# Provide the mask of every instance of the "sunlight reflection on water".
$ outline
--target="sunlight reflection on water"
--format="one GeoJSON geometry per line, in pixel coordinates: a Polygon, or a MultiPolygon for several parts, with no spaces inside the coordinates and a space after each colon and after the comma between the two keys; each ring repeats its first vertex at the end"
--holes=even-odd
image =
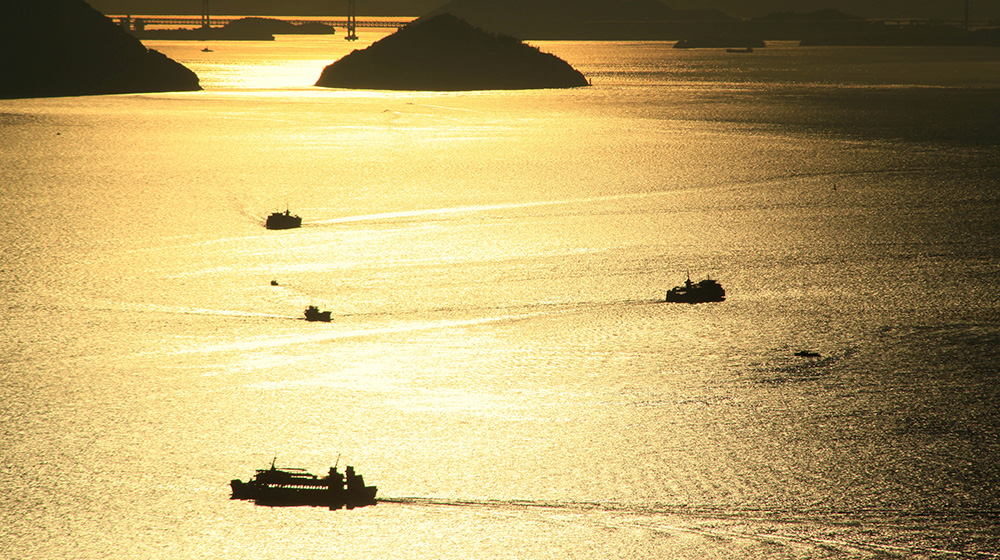
{"type": "Polygon", "coordinates": [[[858,66],[921,57],[878,83],[855,88],[843,50],[776,48],[739,64],[762,65],[726,75],[736,62],[715,51],[677,53],[664,44],[546,43],[595,77],[595,86],[576,90],[432,94],[311,88],[320,67],[355,47],[338,36],[212,47],[163,42],[157,47],[199,69],[206,92],[5,102],[0,158],[3,298],[1,551],[20,558],[230,558],[240,556],[287,558],[780,558],[990,555],[996,549],[997,423],[997,169],[996,149],[946,132],[970,126],[984,98],[960,61],[954,87],[933,89],[944,77],[919,73],[941,50],[852,52],[858,66]],[[228,482],[272,461],[324,469],[341,453],[392,501],[355,511],[257,507],[228,499],[228,482]],[[894,123],[887,101],[939,100],[963,99],[955,124],[932,111],[924,126],[946,136],[929,142],[912,121],[894,123]],[[718,277],[728,291],[726,303],[670,305],[662,298],[687,275],[718,277]],[[263,216],[289,207],[304,218],[305,228],[278,232],[263,230],[263,216]],[[331,324],[303,321],[306,304],[333,311],[331,324]],[[818,82],[826,60],[827,78],[874,97],[855,97],[818,82]]]}

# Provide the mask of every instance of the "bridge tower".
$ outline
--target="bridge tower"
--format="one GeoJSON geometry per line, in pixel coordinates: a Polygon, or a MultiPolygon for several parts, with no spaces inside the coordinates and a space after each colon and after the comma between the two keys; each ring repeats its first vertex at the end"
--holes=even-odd
{"type": "Polygon", "coordinates": [[[201,27],[206,29],[210,27],[210,17],[209,0],[202,0],[201,26],[201,27]]]}
{"type": "Polygon", "coordinates": [[[345,40],[354,41],[358,40],[356,33],[357,22],[356,21],[356,11],[355,0],[348,0],[347,21],[347,35],[345,36],[345,40]]]}

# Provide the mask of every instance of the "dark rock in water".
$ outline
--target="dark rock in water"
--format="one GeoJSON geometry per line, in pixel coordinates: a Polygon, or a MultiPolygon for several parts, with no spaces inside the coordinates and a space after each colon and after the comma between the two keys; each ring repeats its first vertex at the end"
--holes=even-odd
{"type": "Polygon", "coordinates": [[[511,37],[487,33],[450,14],[445,14],[412,24],[362,50],[357,50],[325,68],[316,85],[330,87],[396,90],[451,91],[510,89],[563,88],[589,85],[586,78],[562,59],[539,50],[511,37]]]}
{"type": "Polygon", "coordinates": [[[141,42],[82,0],[18,0],[0,3],[0,81],[0,98],[46,97],[168,91],[189,91],[200,90],[198,78],[192,71],[156,51],[146,49],[141,42]]]}

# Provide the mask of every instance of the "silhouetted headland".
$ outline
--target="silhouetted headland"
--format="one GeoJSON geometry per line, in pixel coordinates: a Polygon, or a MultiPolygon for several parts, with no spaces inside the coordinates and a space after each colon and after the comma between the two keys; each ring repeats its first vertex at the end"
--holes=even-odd
{"type": "Polygon", "coordinates": [[[274,35],[291,34],[335,34],[335,29],[331,26],[318,22],[310,22],[298,24],[271,18],[248,17],[232,21],[221,27],[210,27],[163,29],[146,29],[142,19],[138,18],[129,22],[132,35],[142,39],[197,40],[274,40],[274,35]]]}
{"type": "Polygon", "coordinates": [[[487,33],[450,14],[444,14],[415,22],[362,50],[356,50],[324,69],[316,85],[326,87],[396,90],[450,91],[551,88],[568,88],[588,85],[586,78],[562,59],[525,44],[512,37],[487,33]]]}
{"type": "Polygon", "coordinates": [[[148,49],[114,22],[89,6],[84,0],[21,0],[0,3],[0,77],[0,98],[50,97],[151,92],[201,90],[198,77],[192,71],[156,51],[148,49]]]}

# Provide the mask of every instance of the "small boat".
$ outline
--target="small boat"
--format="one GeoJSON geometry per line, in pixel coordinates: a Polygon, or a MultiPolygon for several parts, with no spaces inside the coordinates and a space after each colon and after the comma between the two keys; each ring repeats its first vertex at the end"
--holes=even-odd
{"type": "Polygon", "coordinates": [[[257,469],[255,475],[247,482],[237,479],[231,479],[232,499],[254,501],[256,505],[276,507],[287,506],[304,506],[327,507],[332,510],[344,508],[352,509],[376,504],[377,486],[366,486],[362,475],[358,474],[352,466],[347,466],[343,475],[338,471],[336,465],[330,468],[328,474],[322,478],[298,468],[277,469],[274,459],[269,469],[257,469]]]}
{"type": "Polygon", "coordinates": [[[794,355],[800,357],[817,358],[821,357],[821,354],[817,352],[808,350],[795,351],[794,355]]]}
{"type": "Polygon", "coordinates": [[[288,209],[284,212],[275,212],[269,215],[266,221],[266,228],[270,230],[289,229],[297,228],[301,227],[302,218],[296,215],[292,215],[288,209]]]}
{"type": "Polygon", "coordinates": [[[754,52],[752,47],[746,47],[744,48],[727,48],[726,51],[728,53],[752,53],[754,52]]]}
{"type": "Polygon", "coordinates": [[[707,278],[696,283],[692,282],[689,275],[683,286],[676,286],[667,292],[665,301],[670,302],[676,302],[693,304],[697,303],[712,302],[720,302],[725,300],[725,290],[715,279],[707,278]]]}
{"type": "Polygon", "coordinates": [[[202,52],[213,52],[213,50],[207,47],[206,47],[202,49],[202,52]]]}
{"type": "Polygon", "coordinates": [[[306,309],[304,313],[307,321],[331,322],[331,311],[320,311],[318,307],[310,305],[306,309]]]}

